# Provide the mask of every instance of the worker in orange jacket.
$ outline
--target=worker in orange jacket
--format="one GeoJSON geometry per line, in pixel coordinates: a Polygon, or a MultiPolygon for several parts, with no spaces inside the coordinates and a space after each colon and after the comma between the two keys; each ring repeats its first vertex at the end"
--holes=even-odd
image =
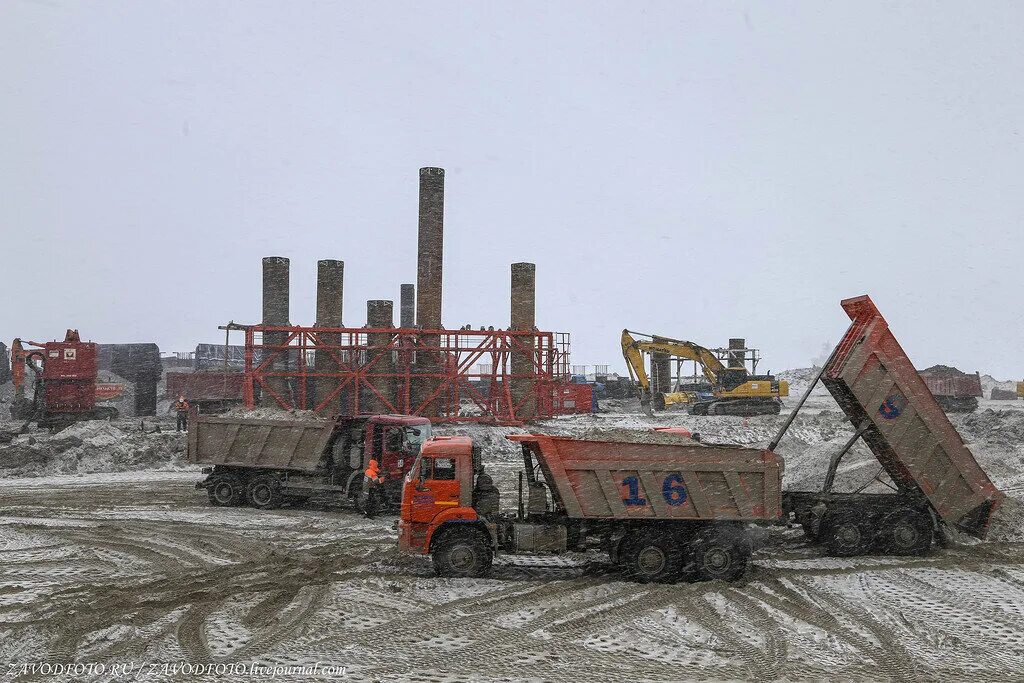
{"type": "Polygon", "coordinates": [[[382,492],[382,486],[384,482],[384,476],[380,471],[377,459],[370,459],[367,467],[364,472],[363,489],[362,493],[363,497],[363,502],[362,506],[364,515],[368,518],[372,518],[376,514],[382,492]]]}
{"type": "Polygon", "coordinates": [[[181,394],[174,405],[177,416],[177,421],[176,432],[187,431],[187,421],[189,408],[189,404],[185,397],[181,394]]]}

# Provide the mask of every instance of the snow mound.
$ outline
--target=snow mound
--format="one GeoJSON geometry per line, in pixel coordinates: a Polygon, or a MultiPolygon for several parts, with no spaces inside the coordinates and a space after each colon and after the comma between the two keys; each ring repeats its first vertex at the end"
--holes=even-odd
{"type": "Polygon", "coordinates": [[[40,476],[180,467],[186,446],[185,434],[166,431],[144,431],[136,424],[118,424],[105,421],[88,421],[77,423],[55,434],[39,430],[15,437],[9,444],[0,446],[0,476],[40,476]]]}
{"type": "Polygon", "coordinates": [[[813,366],[808,368],[799,368],[786,370],[776,373],[776,378],[780,380],[786,380],[792,385],[799,385],[805,387],[813,381],[821,370],[821,366],[813,366]]]}
{"type": "Polygon", "coordinates": [[[1008,380],[1004,381],[998,380],[987,374],[983,374],[980,378],[983,390],[985,396],[991,396],[993,389],[1016,392],[1017,381],[1013,380],[1008,380]]]}
{"type": "Polygon", "coordinates": [[[243,407],[236,407],[226,412],[223,416],[232,418],[255,419],[294,420],[313,420],[324,421],[330,419],[329,416],[321,415],[311,410],[285,410],[277,408],[262,407],[249,410],[243,407]]]}

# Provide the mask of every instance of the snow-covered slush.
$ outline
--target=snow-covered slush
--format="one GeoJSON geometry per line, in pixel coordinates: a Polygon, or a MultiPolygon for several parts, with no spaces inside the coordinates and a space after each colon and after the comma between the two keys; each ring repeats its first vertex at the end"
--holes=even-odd
{"type": "MultiPolygon", "coordinates": [[[[137,421],[80,425],[52,436],[34,431],[0,450],[0,564],[0,661],[175,662],[346,666],[346,680],[811,679],[1013,679],[1024,656],[1024,535],[1020,525],[1024,480],[1024,404],[983,401],[979,412],[952,418],[983,467],[1009,496],[984,543],[965,539],[920,558],[866,557],[836,560],[806,546],[797,531],[776,531],[756,555],[749,577],[740,584],[640,585],[619,581],[600,555],[500,559],[491,579],[460,581],[434,578],[426,559],[398,554],[390,519],[365,520],[344,509],[322,506],[264,512],[243,508],[212,508],[192,485],[201,475],[180,463],[184,440],[161,422],[162,432],[141,433],[137,421]],[[42,457],[31,462],[25,448],[42,457]]],[[[597,415],[571,417],[531,426],[532,431],[583,435],[589,430],[681,425],[700,433],[706,441],[765,445],[783,418],[701,418],[671,411],[646,419],[632,401],[597,415]]],[[[820,388],[781,445],[787,487],[816,488],[830,454],[846,440],[852,429],[820,388]]],[[[469,434],[484,446],[488,466],[512,507],[520,454],[503,436],[523,428],[444,426],[440,432],[469,434]]],[[[838,486],[853,489],[875,477],[879,467],[865,450],[847,456],[838,486]]]]}
{"type": "Polygon", "coordinates": [[[153,424],[146,425],[136,420],[124,420],[116,422],[94,421],[77,423],[54,434],[39,429],[16,436],[10,443],[0,446],[0,476],[33,476],[122,471],[179,467],[183,465],[185,446],[185,434],[173,432],[173,425],[164,424],[158,432],[153,424]]]}

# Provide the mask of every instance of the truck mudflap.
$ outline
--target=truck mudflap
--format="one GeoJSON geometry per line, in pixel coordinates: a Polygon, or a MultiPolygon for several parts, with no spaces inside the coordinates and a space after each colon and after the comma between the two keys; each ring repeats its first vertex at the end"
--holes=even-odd
{"type": "Polygon", "coordinates": [[[979,538],[984,537],[991,517],[1004,496],[991,482],[929,390],[870,298],[866,295],[845,300],[841,304],[853,322],[823,369],[822,381],[854,426],[863,431],[863,438],[900,491],[911,495],[922,494],[936,513],[943,521],[979,538]]]}

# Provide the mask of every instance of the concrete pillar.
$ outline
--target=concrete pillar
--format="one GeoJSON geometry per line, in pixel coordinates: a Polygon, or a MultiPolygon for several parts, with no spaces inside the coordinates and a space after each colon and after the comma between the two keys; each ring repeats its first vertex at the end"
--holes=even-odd
{"type": "MultiPolygon", "coordinates": [[[[533,330],[536,325],[535,315],[536,297],[536,266],[532,263],[512,263],[511,268],[511,301],[510,330],[533,330]]],[[[532,351],[534,347],[534,338],[518,338],[525,350],[513,352],[511,356],[511,369],[513,376],[510,383],[510,391],[513,401],[517,407],[517,415],[524,419],[532,419],[536,414],[536,398],[533,393],[536,382],[530,375],[534,375],[536,371],[532,351]]]]}
{"type": "Polygon", "coordinates": [[[745,367],[744,359],[745,355],[744,351],[745,347],[745,339],[741,338],[730,338],[728,344],[729,349],[727,366],[731,368],[740,368],[745,367]]]}
{"type": "MultiPolygon", "coordinates": [[[[389,300],[368,300],[367,305],[367,328],[393,328],[393,302],[389,300]]],[[[372,391],[364,387],[361,394],[360,413],[388,413],[392,410],[383,403],[372,391]]],[[[395,399],[395,377],[374,377],[369,381],[383,397],[394,405],[395,399]]],[[[387,345],[392,337],[391,333],[367,333],[368,349],[366,363],[370,362],[379,355],[380,350],[372,348],[387,345]]],[[[393,352],[389,351],[368,370],[372,373],[393,373],[395,369],[393,352]]]]}
{"type": "MultiPolygon", "coordinates": [[[[443,224],[444,214],[444,170],[440,168],[426,167],[419,170],[419,207],[416,297],[416,325],[422,329],[442,329],[441,313],[442,309],[443,224]]],[[[414,408],[424,404],[440,384],[437,378],[420,378],[415,381],[412,393],[414,408]]],[[[416,356],[417,371],[436,374],[442,366],[439,354],[420,350],[416,356]]],[[[433,399],[419,413],[429,417],[438,415],[437,400],[433,399]]],[[[435,335],[424,335],[421,340],[424,346],[439,347],[440,339],[435,335]]]]}
{"type": "MultiPolygon", "coordinates": [[[[289,325],[289,279],[290,263],[288,258],[280,257],[265,257],[262,262],[263,266],[263,325],[285,326],[289,325]]],[[[279,377],[270,377],[267,382],[272,389],[286,401],[292,400],[287,379],[279,377]]],[[[287,340],[287,333],[264,333],[263,342],[265,347],[282,346],[287,340]]],[[[271,372],[282,372],[288,369],[288,354],[277,355],[275,361],[266,369],[271,372]]],[[[261,400],[261,405],[267,407],[278,407],[278,402],[264,390],[261,400]]],[[[273,349],[265,348],[264,353],[270,353],[273,349]]]]}
{"type": "MultiPolygon", "coordinates": [[[[661,410],[665,408],[664,398],[663,394],[672,391],[672,382],[671,355],[666,353],[654,352],[651,357],[650,381],[652,393],[652,405],[655,410],[661,410]]],[[[653,337],[653,341],[664,341],[664,338],[653,337]]]]}
{"type": "Polygon", "coordinates": [[[443,237],[444,191],[444,169],[427,167],[420,169],[419,202],[418,253],[416,294],[416,315],[418,326],[427,329],[441,328],[442,294],[443,237]]]}
{"type": "Polygon", "coordinates": [[[0,384],[8,382],[12,379],[12,371],[7,352],[7,346],[2,342],[0,342],[0,384]]]}
{"type": "MultiPolygon", "coordinates": [[[[400,327],[407,329],[414,328],[416,324],[415,319],[415,284],[403,284],[399,287],[401,291],[400,300],[400,327]]],[[[414,382],[412,387],[404,382],[396,382],[396,407],[405,412],[412,410],[406,407],[408,402],[416,398],[415,390],[418,388],[414,382]]],[[[415,362],[415,353],[411,351],[401,351],[398,355],[398,363],[396,367],[402,372],[408,372],[415,362]]]]}
{"type": "MultiPolygon", "coordinates": [[[[344,262],[339,260],[319,260],[317,264],[316,315],[315,327],[320,328],[335,328],[342,327],[344,278],[344,262]]],[[[315,407],[334,391],[338,384],[338,379],[318,377],[313,384],[315,388],[311,407],[315,407]]],[[[318,373],[338,372],[338,365],[326,349],[316,351],[314,359],[314,370],[318,373]]],[[[340,411],[352,412],[344,409],[348,406],[341,395],[331,400],[330,405],[320,412],[324,414],[334,414],[340,411]]],[[[320,344],[337,345],[341,342],[339,334],[324,333],[319,336],[320,344]]],[[[334,355],[340,355],[341,351],[333,350],[334,355]]]]}
{"type": "Polygon", "coordinates": [[[415,308],[416,304],[415,295],[415,284],[402,284],[400,287],[401,292],[400,301],[400,327],[405,328],[411,328],[415,326],[415,308]]]}

